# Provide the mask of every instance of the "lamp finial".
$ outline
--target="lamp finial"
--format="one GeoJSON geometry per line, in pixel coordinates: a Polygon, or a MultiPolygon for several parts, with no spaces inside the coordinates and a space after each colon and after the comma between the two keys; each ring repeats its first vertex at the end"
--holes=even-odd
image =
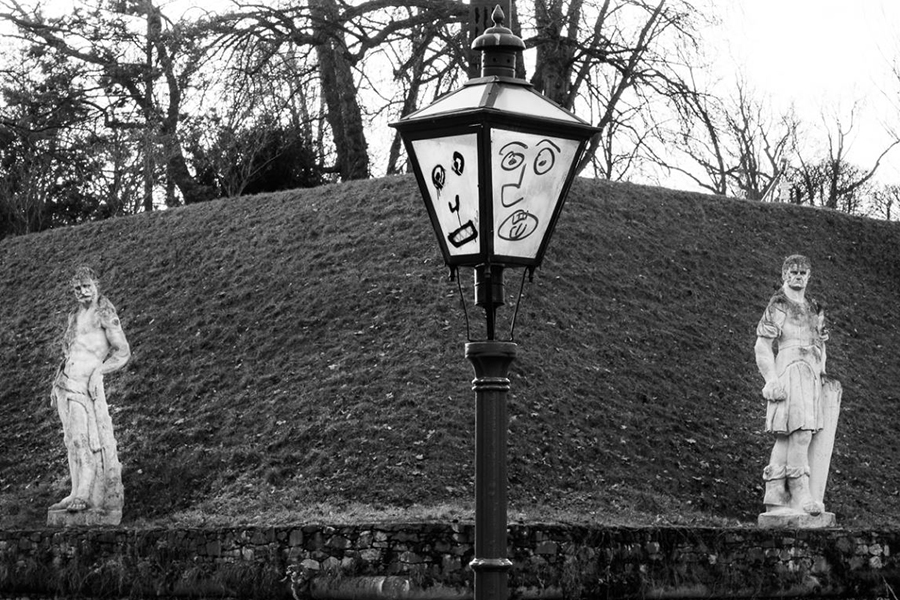
{"type": "Polygon", "coordinates": [[[516,53],[525,49],[525,43],[509,29],[502,24],[506,16],[498,3],[494,9],[491,17],[494,25],[484,31],[484,33],[475,39],[472,44],[472,49],[482,52],[481,77],[496,76],[515,78],[516,53]]]}
{"type": "Polygon", "coordinates": [[[492,20],[495,27],[502,26],[505,18],[505,15],[501,8],[499,4],[497,4],[494,9],[492,13],[492,20]]]}

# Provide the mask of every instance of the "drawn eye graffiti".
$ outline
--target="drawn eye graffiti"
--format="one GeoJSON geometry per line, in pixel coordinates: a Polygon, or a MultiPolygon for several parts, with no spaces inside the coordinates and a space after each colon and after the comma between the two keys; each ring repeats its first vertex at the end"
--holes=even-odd
{"type": "Polygon", "coordinates": [[[465,161],[463,155],[457,151],[454,151],[453,156],[453,160],[452,169],[454,173],[458,175],[462,175],[464,170],[465,165],[465,161]]]}
{"type": "Polygon", "coordinates": [[[525,158],[524,153],[513,150],[509,150],[503,157],[501,161],[501,166],[502,170],[511,171],[516,169],[524,162],[525,158]]]}
{"type": "Polygon", "coordinates": [[[556,154],[552,148],[542,148],[536,156],[534,162],[534,170],[537,175],[542,175],[550,171],[553,167],[555,163],[556,154]]]}
{"type": "Polygon", "coordinates": [[[509,216],[499,227],[497,234],[500,238],[509,241],[519,241],[531,235],[537,229],[539,222],[538,218],[534,215],[524,210],[520,209],[509,216]]]}
{"type": "Polygon", "coordinates": [[[442,190],[446,181],[446,171],[444,167],[439,164],[434,167],[431,175],[433,183],[438,191],[442,190]]]}

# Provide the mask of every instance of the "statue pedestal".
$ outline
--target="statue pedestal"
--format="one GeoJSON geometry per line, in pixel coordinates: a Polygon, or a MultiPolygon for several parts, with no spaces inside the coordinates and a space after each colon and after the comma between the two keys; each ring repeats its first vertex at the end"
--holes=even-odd
{"type": "Polygon", "coordinates": [[[47,521],[47,527],[86,527],[106,525],[109,526],[117,526],[121,523],[122,515],[121,510],[113,510],[91,509],[75,512],[70,512],[64,509],[57,510],[48,510],[47,521]]]}
{"type": "Polygon", "coordinates": [[[758,517],[758,527],[766,529],[808,529],[833,528],[837,526],[834,513],[824,512],[815,516],[804,513],[782,512],[769,512],[767,513],[761,513],[758,517]]]}

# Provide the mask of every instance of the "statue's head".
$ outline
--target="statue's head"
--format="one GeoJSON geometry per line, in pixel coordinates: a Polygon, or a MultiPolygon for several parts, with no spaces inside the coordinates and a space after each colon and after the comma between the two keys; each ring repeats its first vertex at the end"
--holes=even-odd
{"type": "Polygon", "coordinates": [[[71,281],[72,288],[77,300],[82,303],[94,301],[99,296],[98,281],[98,277],[92,269],[86,266],[78,266],[75,271],[71,281]]]}
{"type": "Polygon", "coordinates": [[[783,263],[782,272],[782,281],[792,289],[799,291],[804,290],[808,283],[811,272],[811,264],[809,260],[806,256],[796,254],[787,257],[783,263]]]}

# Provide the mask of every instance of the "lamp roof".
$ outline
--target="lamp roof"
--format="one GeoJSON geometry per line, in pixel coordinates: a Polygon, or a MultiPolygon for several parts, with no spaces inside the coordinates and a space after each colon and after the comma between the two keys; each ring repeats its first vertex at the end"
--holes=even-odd
{"type": "Polygon", "coordinates": [[[440,98],[436,102],[402,118],[401,122],[472,112],[494,111],[519,115],[530,118],[552,119],[575,125],[590,126],[587,122],[533,90],[527,81],[494,76],[470,80],[463,87],[440,98]]]}

